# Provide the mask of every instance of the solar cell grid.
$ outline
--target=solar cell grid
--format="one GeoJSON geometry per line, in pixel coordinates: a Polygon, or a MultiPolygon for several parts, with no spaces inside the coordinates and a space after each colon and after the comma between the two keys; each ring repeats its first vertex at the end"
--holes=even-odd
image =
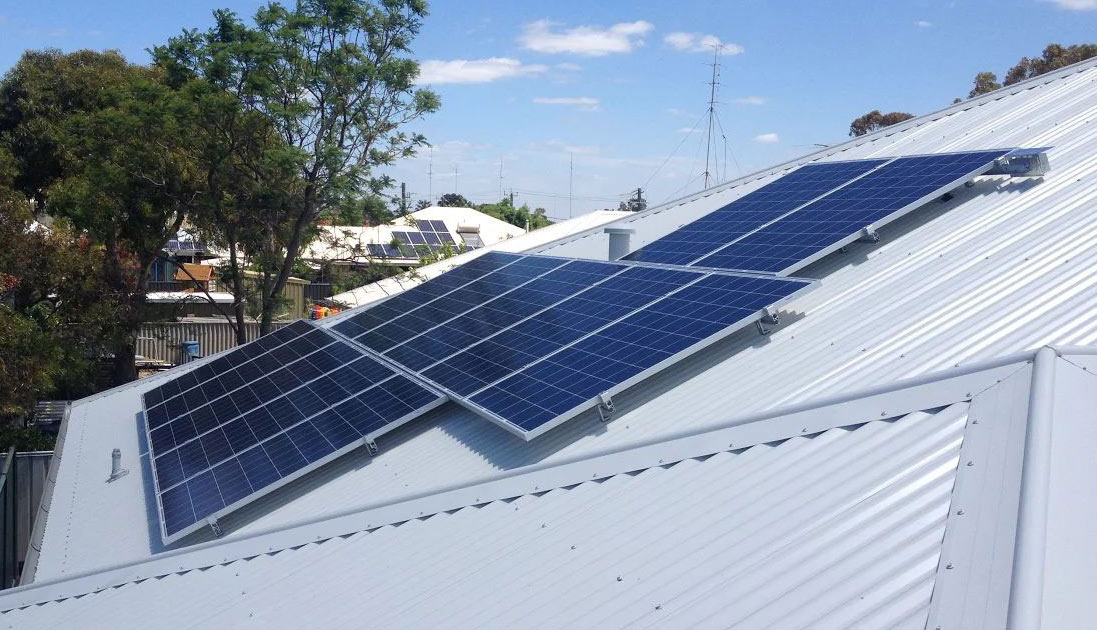
{"type": "Polygon", "coordinates": [[[758,311],[784,299],[806,286],[804,281],[720,275],[705,276],[598,330],[576,342],[472,393],[470,401],[525,431],[544,431],[553,422],[591,404],[599,394],[621,388],[632,379],[675,355],[755,318],[758,311]]]}
{"type": "Polygon", "coordinates": [[[860,161],[811,164],[803,166],[715,211],[692,222],[626,256],[626,260],[657,263],[685,265],[715,250],[733,240],[857,177],[886,162],[882,159],[860,161]]]}
{"type": "Polygon", "coordinates": [[[863,177],[798,210],[794,213],[738,240],[693,264],[706,267],[774,272],[785,272],[803,265],[861,230],[905,209],[916,207],[930,197],[943,193],[989,167],[996,158],[1006,154],[1008,149],[967,153],[915,156],[896,159],[863,177]]]}
{"type": "Polygon", "coordinates": [[[305,323],[278,336],[284,343],[253,343],[225,356],[218,369],[208,363],[207,377],[225,369],[217,379],[246,372],[251,378],[212,400],[194,395],[202,389],[194,388],[155,403],[173,388],[163,386],[145,398],[150,447],[165,539],[170,541],[200,526],[204,520],[244,500],[249,500],[307,471],[309,465],[329,457],[440,402],[444,399],[328,333],[305,323]],[[252,355],[251,359],[235,366],[234,355],[252,355]],[[259,367],[254,374],[247,366],[259,367]]]}

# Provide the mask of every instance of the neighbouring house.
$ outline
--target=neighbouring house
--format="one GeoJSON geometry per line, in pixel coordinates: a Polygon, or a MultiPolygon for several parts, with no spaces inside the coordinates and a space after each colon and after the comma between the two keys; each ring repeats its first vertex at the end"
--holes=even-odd
{"type": "Polygon", "coordinates": [[[345,266],[380,264],[408,268],[418,267],[424,258],[430,258],[442,252],[451,255],[488,246],[525,234],[525,230],[470,208],[452,207],[429,207],[398,218],[389,223],[376,226],[320,226],[320,235],[307,246],[301,256],[302,260],[313,265],[331,264],[345,266]]]}
{"type": "MultiPolygon", "coordinates": [[[[1087,628],[1097,571],[1097,478],[1094,469],[1097,344],[1097,59],[1049,73],[658,206],[512,253],[490,251],[410,289],[312,324],[299,321],[234,352],[207,358],[73,403],[60,431],[19,587],[0,594],[0,618],[8,627],[335,627],[369,625],[382,628],[651,627],[989,629],[1087,628]],[[785,185],[804,173],[880,168],[921,155],[947,163],[958,153],[1028,147],[1051,164],[1043,176],[1010,177],[999,164],[902,206],[909,212],[885,225],[863,225],[797,271],[805,287],[772,312],[750,313],[750,324],[704,346],[665,356],[682,338],[723,323],[695,317],[737,298],[723,283],[733,276],[759,293],[800,281],[770,273],[741,274],[634,261],[637,251],[701,244],[705,257],[724,247],[763,263],[813,245],[829,219],[879,206],[836,204],[790,241],[742,250],[746,236],[712,238],[740,218],[733,203],[768,185],[778,203],[805,190],[785,185]],[[572,405],[572,385],[597,386],[597,378],[621,385],[611,396],[582,398],[579,413],[531,440],[501,426],[500,416],[572,405]],[[463,331],[477,340],[463,369],[405,368],[445,354],[463,331]],[[554,321],[534,318],[568,282],[594,289],[554,321]],[[598,322],[630,304],[642,304],[644,318],[598,322]],[[165,536],[165,515],[189,519],[186,535],[165,536]],[[506,370],[467,398],[455,392],[466,385],[506,370]],[[597,284],[626,272],[643,280],[626,286],[597,284]],[[456,304],[474,289],[494,291],[484,302],[456,304]],[[508,339],[490,338],[494,321],[506,321],[508,339]],[[466,305],[481,318],[455,324],[466,305]],[[527,298],[497,301],[511,287],[527,298]],[[690,239],[665,239],[690,225],[690,239]],[[561,338],[581,339],[552,355],[561,338]],[[497,283],[476,281],[503,268],[497,283]]],[[[922,170],[881,185],[879,198],[897,199],[922,170]]]]}

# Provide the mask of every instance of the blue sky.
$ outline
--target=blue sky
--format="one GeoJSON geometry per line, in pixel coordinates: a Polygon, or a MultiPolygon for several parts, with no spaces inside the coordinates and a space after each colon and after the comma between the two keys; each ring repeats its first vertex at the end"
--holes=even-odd
{"type": "MultiPolygon", "coordinates": [[[[966,95],[976,71],[989,70],[1001,75],[1023,55],[1036,56],[1047,43],[1093,42],[1097,29],[1097,0],[866,0],[862,1],[764,0],[649,2],[451,0],[434,2],[413,51],[423,63],[423,76],[442,97],[442,110],[415,125],[435,147],[389,170],[418,199],[456,189],[477,202],[498,199],[500,189],[515,189],[517,201],[545,207],[551,217],[569,216],[569,158],[574,164],[572,213],[613,206],[630,190],[642,185],[650,202],[658,202],[700,189],[704,166],[704,125],[712,41],[724,44],[717,111],[727,143],[718,138],[719,174],[723,180],[807,153],[815,143],[832,144],[845,139],[850,119],[875,108],[925,114],[966,95]]],[[[261,2],[242,0],[187,0],[175,3],[106,1],[64,0],[15,3],[0,4],[0,67],[9,68],[26,48],[58,47],[64,50],[117,48],[133,61],[147,62],[147,49],[186,28],[208,27],[212,8],[227,7],[249,16],[261,2]]]]}

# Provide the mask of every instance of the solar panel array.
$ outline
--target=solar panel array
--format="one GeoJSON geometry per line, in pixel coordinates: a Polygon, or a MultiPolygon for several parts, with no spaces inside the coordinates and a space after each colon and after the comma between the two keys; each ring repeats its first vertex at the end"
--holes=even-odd
{"type": "Polygon", "coordinates": [[[626,256],[625,260],[681,265],[686,265],[781,216],[886,162],[881,160],[825,163],[805,165],[713,212],[698,219],[626,256]]]}
{"type": "MultiPolygon", "coordinates": [[[[450,398],[529,440],[687,355],[751,323],[810,285],[806,280],[780,277],[853,239],[863,228],[887,221],[987,169],[1009,150],[974,152],[806,165],[613,263],[491,252],[404,292],[342,318],[328,331],[300,321],[208,362],[144,394],[145,418],[164,539],[171,541],[399,425],[450,398]]],[[[455,244],[443,221],[419,220],[415,230],[393,231],[395,244],[370,246],[371,255],[406,258],[455,244]]]]}
{"type": "Polygon", "coordinates": [[[646,267],[629,264],[562,259],[492,252],[474,261],[479,264],[461,279],[446,279],[443,286],[430,281],[335,325],[336,331],[381,354],[474,409],[528,439],[596,404],[599,394],[615,392],[635,377],[687,349],[756,320],[762,309],[780,302],[809,285],[808,281],[646,267]]]}
{"type": "Polygon", "coordinates": [[[852,240],[863,228],[888,220],[992,167],[996,159],[1010,153],[1011,149],[993,150],[805,165],[719,209],[684,226],[624,257],[628,260],[782,274],[790,273],[852,240]]]}
{"type": "Polygon", "coordinates": [[[327,332],[301,320],[224,355],[144,394],[145,415],[157,494],[165,539],[177,538],[200,526],[210,517],[255,498],[295,478],[312,467],[362,443],[442,402],[444,398],[327,332]]]}
{"type": "Polygon", "coordinates": [[[378,244],[372,243],[367,245],[367,250],[371,256],[382,258],[417,258],[422,254],[438,252],[448,246],[452,249],[456,249],[457,244],[443,221],[439,220],[416,220],[416,229],[392,230],[393,241],[389,243],[378,244]]]}
{"type": "Polygon", "coordinates": [[[716,252],[691,264],[697,266],[788,273],[831,251],[864,228],[876,224],[905,209],[916,207],[967,180],[977,173],[990,167],[994,160],[1010,151],[1004,150],[918,156],[896,159],[784,217],[733,242],[716,252]]]}

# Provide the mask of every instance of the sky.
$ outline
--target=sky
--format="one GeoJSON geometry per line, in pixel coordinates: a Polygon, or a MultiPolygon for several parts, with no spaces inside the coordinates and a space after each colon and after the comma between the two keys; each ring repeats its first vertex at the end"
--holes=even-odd
{"type": "MultiPolygon", "coordinates": [[[[558,219],[600,208],[612,208],[639,187],[652,205],[703,189],[713,44],[721,46],[710,170],[711,186],[847,139],[849,121],[872,109],[926,114],[946,106],[956,97],[966,97],[975,73],[990,70],[1001,76],[1023,56],[1037,56],[1047,43],[1093,43],[1097,32],[1097,0],[749,0],[652,2],[590,1],[435,0],[412,49],[421,66],[420,81],[441,95],[442,109],[409,127],[425,135],[433,148],[386,169],[417,200],[457,191],[476,203],[494,201],[513,189],[516,202],[544,208],[549,216],[558,219]]],[[[213,8],[228,8],[249,17],[262,2],[251,0],[186,0],[171,3],[110,0],[39,0],[32,2],[0,1],[0,68],[9,69],[25,49],[117,49],[133,62],[148,63],[148,49],[187,28],[208,28],[213,8]]]]}

